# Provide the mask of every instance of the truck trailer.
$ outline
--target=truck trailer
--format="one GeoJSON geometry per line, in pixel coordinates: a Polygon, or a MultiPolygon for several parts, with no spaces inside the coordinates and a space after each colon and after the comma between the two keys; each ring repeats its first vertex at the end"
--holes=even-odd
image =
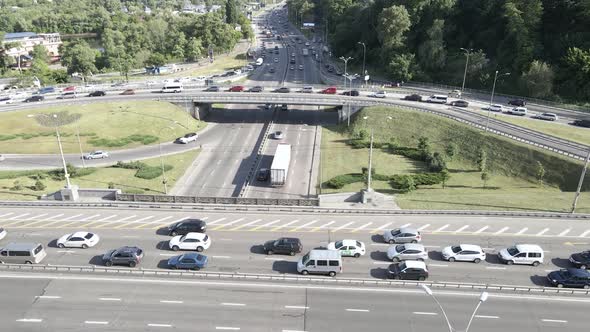
{"type": "Polygon", "coordinates": [[[273,159],[270,170],[270,182],[271,186],[281,186],[285,184],[287,180],[287,174],[288,174],[291,156],[291,145],[287,144],[278,144],[273,159]]]}

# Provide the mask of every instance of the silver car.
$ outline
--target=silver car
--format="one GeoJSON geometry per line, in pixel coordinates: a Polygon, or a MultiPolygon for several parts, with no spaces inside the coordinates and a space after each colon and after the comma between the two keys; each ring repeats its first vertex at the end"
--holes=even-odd
{"type": "Polygon", "coordinates": [[[390,246],[387,251],[387,257],[394,262],[398,262],[402,260],[417,260],[422,261],[428,258],[428,253],[423,245],[419,244],[411,243],[406,244],[402,244],[390,246]]]}
{"type": "Polygon", "coordinates": [[[398,243],[416,243],[421,241],[421,237],[420,233],[417,229],[408,227],[402,227],[398,229],[386,230],[383,235],[384,242],[391,244],[398,243]]]}
{"type": "Polygon", "coordinates": [[[99,159],[108,158],[109,156],[109,154],[107,152],[103,151],[94,151],[84,156],[84,159],[90,160],[95,159],[99,159]]]}
{"type": "Polygon", "coordinates": [[[483,251],[481,247],[477,245],[464,244],[455,245],[446,247],[442,250],[442,255],[443,259],[450,262],[459,261],[468,261],[478,263],[485,259],[486,255],[483,251]]]}

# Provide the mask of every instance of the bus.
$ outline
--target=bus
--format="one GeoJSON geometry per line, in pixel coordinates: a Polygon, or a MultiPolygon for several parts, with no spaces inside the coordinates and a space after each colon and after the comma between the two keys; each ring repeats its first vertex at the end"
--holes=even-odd
{"type": "Polygon", "coordinates": [[[169,82],[171,83],[166,83],[161,90],[161,93],[179,93],[183,91],[183,86],[181,83],[177,82],[169,82]]]}

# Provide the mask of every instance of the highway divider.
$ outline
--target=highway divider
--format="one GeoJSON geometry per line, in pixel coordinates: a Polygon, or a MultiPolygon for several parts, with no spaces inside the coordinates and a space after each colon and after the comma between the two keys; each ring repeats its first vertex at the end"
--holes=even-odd
{"type": "Polygon", "coordinates": [[[268,274],[209,272],[195,271],[121,268],[115,267],[89,266],[47,265],[15,264],[0,264],[0,271],[66,273],[90,273],[114,275],[122,275],[148,277],[189,277],[195,279],[206,279],[240,281],[260,281],[283,282],[300,284],[334,286],[377,287],[411,287],[415,288],[423,284],[435,289],[475,291],[485,291],[508,292],[523,294],[550,294],[586,296],[590,295],[590,289],[555,288],[549,287],[513,285],[481,284],[435,281],[426,281],[422,282],[416,281],[373,279],[349,278],[293,275],[289,274],[268,274]]]}

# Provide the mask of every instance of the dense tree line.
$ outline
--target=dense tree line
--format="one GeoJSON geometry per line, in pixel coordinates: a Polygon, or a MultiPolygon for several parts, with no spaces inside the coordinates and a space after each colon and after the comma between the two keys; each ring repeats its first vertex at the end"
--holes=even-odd
{"type": "MultiPolygon", "coordinates": [[[[61,51],[63,64],[67,66],[69,74],[76,72],[86,75],[102,70],[115,69],[126,75],[131,69],[147,65],[160,65],[169,61],[194,61],[207,55],[207,51],[210,47],[215,53],[231,50],[241,38],[253,38],[253,33],[250,23],[240,9],[245,1],[231,0],[208,0],[204,2],[208,7],[214,4],[221,5],[220,10],[200,15],[173,13],[182,9],[185,2],[177,0],[24,0],[2,0],[0,11],[0,32],[59,32],[63,34],[94,33],[98,35],[99,50],[82,39],[66,40],[61,51]],[[147,5],[151,10],[151,14],[144,12],[147,5]],[[240,26],[241,32],[235,29],[240,26]],[[21,7],[14,10],[13,6],[21,7]]],[[[5,68],[10,59],[3,58],[0,62],[0,67],[5,68]]]]}
{"type": "Polygon", "coordinates": [[[357,42],[364,42],[367,47],[367,61],[374,70],[385,70],[391,80],[410,80],[446,83],[460,86],[462,82],[466,56],[461,48],[473,50],[470,56],[467,77],[467,87],[478,88],[490,88],[495,71],[510,72],[511,76],[504,76],[498,90],[506,92],[525,94],[533,97],[590,100],[590,1],[581,0],[298,0],[288,0],[290,7],[303,11],[305,15],[315,17],[317,23],[327,28],[329,42],[335,55],[350,55],[356,58],[356,67],[362,59],[362,46],[357,42]]]}

